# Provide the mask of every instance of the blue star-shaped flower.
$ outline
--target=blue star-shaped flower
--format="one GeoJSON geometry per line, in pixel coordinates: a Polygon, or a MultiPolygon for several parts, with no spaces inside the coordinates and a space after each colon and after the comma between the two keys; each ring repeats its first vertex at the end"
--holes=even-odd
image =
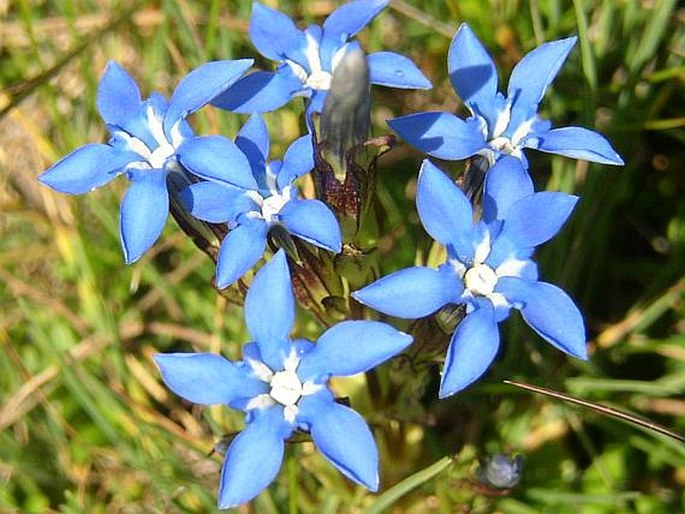
{"type": "Polygon", "coordinates": [[[251,117],[238,134],[235,143],[220,136],[199,137],[179,149],[180,158],[190,171],[209,180],[191,186],[181,194],[190,213],[197,218],[214,223],[228,222],[232,228],[221,244],[217,260],[216,286],[224,289],[245,274],[264,254],[269,229],[276,224],[283,226],[288,232],[316,246],[338,253],[341,249],[341,231],[335,216],[322,201],[311,199],[299,199],[297,189],[293,184],[294,180],[310,171],[314,166],[312,140],[310,134],[299,138],[288,148],[282,161],[267,161],[269,150],[269,134],[262,118],[256,114],[251,117]],[[251,168],[253,177],[251,186],[235,187],[234,175],[251,168]]]}
{"type": "Polygon", "coordinates": [[[465,120],[445,112],[424,112],[401,117],[387,122],[399,135],[422,151],[439,158],[450,160],[461,160],[477,154],[485,156],[491,164],[502,155],[511,155],[520,159],[527,165],[522,149],[529,148],[605,164],[622,165],[623,161],[603,136],[593,131],[578,127],[551,128],[551,123],[538,117],[537,112],[539,103],[567,57],[577,38],[573,37],[543,44],[526,55],[515,67],[510,78],[506,99],[498,90],[498,79],[494,62],[468,25],[462,24],[456,32],[448,54],[448,69],[453,86],[473,115],[465,120]]]}
{"type": "MultiPolygon", "coordinates": [[[[185,118],[202,107],[236,81],[254,62],[250,59],[230,61],[217,61],[206,63],[188,74],[179,84],[169,102],[161,94],[153,93],[147,100],[142,100],[138,86],[131,76],[116,62],[109,63],[99,84],[97,104],[100,113],[111,135],[109,144],[89,144],[77,149],[56,163],[39,177],[39,181],[57,191],[72,194],[82,194],[105,185],[123,172],[132,183],[121,204],[120,231],[125,260],[129,264],[140,258],[160,236],[169,211],[169,201],[166,180],[169,171],[179,170],[178,148],[195,137],[185,118]]],[[[242,186],[250,176],[243,173],[233,177],[235,185],[242,186]]]]}
{"type": "MultiPolygon", "coordinates": [[[[259,71],[246,76],[213,102],[217,106],[240,113],[265,112],[278,108],[295,96],[304,96],[310,99],[308,112],[322,112],[326,93],[330,88],[333,71],[350,49],[360,45],[351,39],[388,5],[389,0],[357,0],[343,5],[330,14],[322,26],[312,25],[303,31],[297,29],[293,21],[284,14],[258,2],[254,3],[249,29],[249,35],[254,45],[262,55],[279,63],[275,73],[259,71]]],[[[377,52],[367,56],[371,83],[391,87],[429,89],[431,84],[420,71],[407,57],[391,52],[377,52]]]]}
{"type": "Polygon", "coordinates": [[[280,250],[257,274],[246,296],[245,307],[246,324],[254,342],[244,345],[242,362],[231,362],[218,355],[203,353],[156,354],[155,360],[168,387],[182,398],[204,405],[223,404],[246,412],[246,427],[233,441],[228,449],[223,467],[219,492],[219,508],[226,508],[246,502],[253,498],[274,479],[282,463],[285,440],[296,430],[309,432],[315,444],[327,459],[347,477],[373,491],[378,489],[378,452],[370,430],[360,415],[353,410],[336,402],[327,383],[332,376],[349,376],[369,370],[401,351],[411,343],[411,337],[381,322],[365,321],[344,321],[327,330],[315,344],[305,340],[289,340],[295,314],[295,305],[285,254],[280,250]]]}
{"type": "Polygon", "coordinates": [[[581,314],[570,298],[560,288],[538,280],[537,267],[531,259],[534,249],[554,236],[569,216],[577,200],[574,196],[556,192],[534,193],[532,183],[520,160],[504,156],[489,171],[486,178],[482,220],[474,224],[472,207],[462,191],[445,175],[429,161],[424,161],[418,179],[417,206],[423,225],[431,236],[446,247],[448,260],[438,268],[414,267],[395,272],[352,294],[356,300],[386,314],[404,318],[416,318],[428,315],[448,304],[465,304],[467,313],[453,334],[446,357],[440,388],[441,399],[466,387],[482,375],[493,361],[499,346],[498,324],[508,316],[512,307],[520,311],[524,319],[540,336],[559,349],[581,359],[586,359],[584,323],[581,314]]]}

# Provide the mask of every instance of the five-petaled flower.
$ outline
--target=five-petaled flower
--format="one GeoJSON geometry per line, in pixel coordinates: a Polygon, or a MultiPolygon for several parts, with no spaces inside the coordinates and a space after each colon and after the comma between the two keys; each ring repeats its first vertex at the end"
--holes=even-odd
{"type": "Polygon", "coordinates": [[[269,135],[265,123],[259,115],[253,114],[236,137],[235,143],[226,138],[218,136],[199,137],[187,143],[179,151],[180,158],[192,173],[209,180],[192,185],[181,194],[190,213],[197,218],[214,223],[228,222],[232,228],[221,244],[217,260],[216,286],[224,289],[245,274],[264,254],[269,230],[277,224],[283,227],[291,234],[319,247],[338,253],[342,245],[340,228],[334,214],[323,202],[313,199],[300,199],[293,181],[314,168],[312,139],[310,135],[300,137],[285,152],[283,160],[267,161],[269,150],[269,135]],[[239,187],[234,186],[245,170],[252,171],[251,184],[239,187]]]}
{"type": "Polygon", "coordinates": [[[243,361],[231,362],[218,355],[205,353],[156,354],[154,358],[168,387],[182,398],[204,405],[223,404],[246,412],[246,427],[232,442],[225,457],[219,491],[219,508],[227,508],[249,501],[268,485],[277,474],[284,456],[284,441],[297,430],[308,432],[323,455],[348,478],[374,491],[378,489],[378,453],[372,434],[363,419],[352,409],[337,403],[327,384],[331,376],[348,376],[364,372],[395,355],[411,343],[411,337],[381,322],[367,321],[343,321],[324,332],[316,344],[301,339],[289,340],[295,314],[295,305],[286,258],[282,249],[258,272],[248,292],[245,303],[245,321],[254,341],[243,347],[243,361]]]}
{"type": "Polygon", "coordinates": [[[576,41],[576,36],[543,44],[526,55],[515,67],[510,78],[506,99],[498,90],[498,79],[494,62],[468,25],[462,24],[456,32],[448,54],[448,70],[454,88],[472,114],[465,121],[448,112],[426,112],[413,114],[390,120],[389,125],[404,139],[422,151],[439,158],[450,160],[460,160],[479,154],[487,158],[491,165],[502,155],[512,155],[528,165],[522,149],[529,148],[605,164],[622,165],[623,161],[604,137],[593,131],[579,127],[551,128],[551,123],[538,117],[537,110],[546,90],[554,79],[576,41]]]}
{"type": "Polygon", "coordinates": [[[494,359],[499,347],[498,323],[507,318],[512,307],[520,311],[524,319],[540,336],[559,349],[581,359],[586,359],[585,332],[582,316],[570,298],[558,287],[538,280],[537,268],[531,257],[535,247],[547,241],[555,235],[569,216],[577,200],[574,196],[557,192],[534,193],[532,182],[520,161],[512,157],[503,157],[491,168],[486,177],[482,219],[474,224],[472,207],[463,193],[453,182],[429,161],[424,161],[418,178],[417,207],[424,227],[434,239],[446,247],[447,259],[439,268],[413,267],[395,272],[352,294],[356,300],[386,314],[404,318],[416,318],[428,315],[448,304],[465,304],[467,313],[453,335],[447,353],[440,386],[440,397],[444,398],[463,389],[482,375],[494,359]]]}
{"type": "MultiPolygon", "coordinates": [[[[311,25],[303,31],[297,29],[293,21],[284,14],[258,2],[254,3],[249,29],[250,40],[262,55],[279,63],[275,72],[258,71],[243,78],[212,103],[217,106],[240,113],[265,112],[278,108],[295,96],[303,96],[309,99],[308,112],[322,112],[325,97],[330,87],[333,72],[344,56],[352,48],[359,48],[359,43],[349,40],[366,26],[388,4],[390,0],[356,0],[343,5],[331,13],[322,26],[311,25]]],[[[407,58],[394,52],[376,52],[367,56],[371,83],[391,87],[429,89],[431,84],[416,66],[407,58]]]]}
{"type": "MultiPolygon", "coordinates": [[[[109,144],[89,144],[75,150],[44,172],[39,178],[42,183],[60,192],[75,194],[82,194],[104,185],[124,172],[131,183],[121,204],[120,231],[125,260],[128,264],[136,261],[153,245],[160,235],[169,212],[169,200],[166,181],[168,172],[179,170],[178,149],[185,143],[196,139],[185,117],[201,108],[235,82],[254,62],[250,59],[209,62],[190,72],[179,84],[169,101],[156,92],[143,101],[136,81],[114,60],[109,63],[99,84],[97,103],[98,109],[111,135],[109,144]]],[[[244,185],[240,180],[236,185],[244,185]]]]}

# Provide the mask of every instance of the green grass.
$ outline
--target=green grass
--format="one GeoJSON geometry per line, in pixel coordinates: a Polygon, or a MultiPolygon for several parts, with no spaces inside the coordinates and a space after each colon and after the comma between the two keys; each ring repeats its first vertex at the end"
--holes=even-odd
{"type": "MultiPolygon", "coordinates": [[[[338,385],[375,427],[383,464],[380,497],[352,486],[306,443],[288,445],[286,463],[274,484],[241,513],[433,512],[668,513],[685,511],[685,450],[680,443],[601,415],[502,384],[504,378],[533,383],[640,414],[673,429],[685,431],[685,91],[685,33],[682,10],[675,1],[530,0],[397,1],[360,36],[367,50],[392,49],[412,57],[437,86],[430,92],[375,90],[374,133],[388,133],[384,119],[424,109],[462,109],[446,76],[446,51],[459,22],[468,21],[492,52],[504,78],[524,53],[543,41],[578,33],[580,41],[542,105],[556,125],[579,124],[605,132],[627,162],[621,170],[538,154],[530,159],[537,186],[579,193],[583,200],[562,234],[538,253],[544,279],[562,285],[578,302],[587,320],[592,358],[587,364],[574,361],[548,346],[514,319],[505,325],[503,351],[490,372],[476,386],[440,403],[435,390],[436,369],[407,382],[402,407],[390,405],[381,413],[371,410],[361,377],[338,385]],[[474,484],[478,458],[500,451],[526,455],[522,484],[505,495],[489,496],[474,484]],[[428,387],[423,396],[408,386],[428,387]]],[[[213,351],[236,357],[247,338],[240,307],[218,296],[211,286],[214,265],[169,221],[163,240],[136,265],[125,267],[118,240],[118,207],[125,185],[122,180],[77,199],[56,194],[34,181],[40,172],[78,146],[107,137],[95,107],[97,83],[108,59],[118,60],[137,79],[145,95],[154,90],[169,94],[183,74],[207,60],[255,56],[246,34],[251,2],[164,0],[157,2],[82,0],[32,2],[21,0],[0,6],[0,420],[0,512],[214,512],[221,458],[207,455],[219,438],[242,427],[241,415],[220,407],[202,408],[185,403],[163,387],[150,355],[160,351],[213,351]]],[[[415,178],[421,156],[403,144],[381,160],[379,202],[385,216],[382,271],[412,265],[418,247],[426,258],[427,238],[418,224],[407,183],[415,178]]],[[[276,156],[299,134],[301,107],[295,103],[267,117],[276,156]]],[[[198,131],[234,136],[243,118],[207,109],[191,119],[198,131]]],[[[268,2],[308,23],[322,19],[338,2],[268,2]]],[[[382,381],[395,381],[402,370],[392,364],[378,371],[382,381]]],[[[317,324],[303,315],[299,334],[317,334],[317,324]]]]}

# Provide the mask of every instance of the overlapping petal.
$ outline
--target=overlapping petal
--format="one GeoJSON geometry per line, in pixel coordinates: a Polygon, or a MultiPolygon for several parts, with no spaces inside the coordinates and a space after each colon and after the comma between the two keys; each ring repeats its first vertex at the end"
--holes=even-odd
{"type": "Polygon", "coordinates": [[[353,292],[351,296],[357,301],[374,309],[389,315],[404,318],[419,318],[430,314],[459,297],[463,289],[459,281],[451,280],[443,273],[434,269],[423,267],[410,267],[385,276],[360,290],[353,292]]]}
{"type": "Polygon", "coordinates": [[[169,201],[166,183],[166,173],[162,170],[144,170],[136,175],[122,200],[120,218],[120,234],[126,263],[129,264],[137,260],[154,244],[161,234],[169,211],[169,201]]]}
{"type": "Polygon", "coordinates": [[[99,83],[97,97],[97,105],[99,113],[106,124],[123,127],[129,119],[137,115],[142,101],[140,91],[136,82],[116,61],[109,61],[102,77],[99,83]]]}
{"type": "Polygon", "coordinates": [[[196,218],[212,223],[222,223],[236,220],[243,213],[254,210],[258,210],[257,204],[245,194],[244,190],[226,185],[207,181],[194,184],[182,191],[180,196],[185,208],[196,218]]]}
{"type": "Polygon", "coordinates": [[[311,171],[314,167],[314,149],[311,135],[308,134],[297,139],[289,146],[284,155],[283,160],[283,164],[278,174],[277,181],[278,188],[283,188],[291,184],[293,181],[311,171]]]}
{"type": "Polygon", "coordinates": [[[483,136],[473,125],[449,113],[443,112],[423,112],[400,117],[388,121],[388,125],[405,140],[422,151],[435,157],[451,160],[460,160],[472,156],[485,147],[483,136]]]}
{"type": "Polygon", "coordinates": [[[558,154],[573,158],[586,160],[603,164],[616,165],[624,165],[623,160],[604,137],[594,131],[579,127],[562,127],[545,132],[526,139],[525,146],[546,152],[558,154]]]}
{"type": "Polygon", "coordinates": [[[255,418],[232,442],[227,452],[222,470],[219,492],[218,508],[223,509],[237,506],[252,499],[271,483],[280,469],[284,455],[283,416],[281,407],[271,407],[258,414],[255,418]]]}
{"type": "Polygon", "coordinates": [[[127,164],[138,160],[138,155],[131,152],[123,152],[111,146],[102,144],[88,144],[75,150],[56,163],[38,177],[39,181],[57,191],[72,194],[83,194],[106,184],[123,172],[127,164]]]}
{"type": "Polygon", "coordinates": [[[308,200],[292,200],[285,204],[279,213],[280,221],[290,233],[314,245],[336,253],[341,252],[342,240],[340,228],[337,220],[331,210],[322,201],[310,199],[308,200]]]}
{"type": "Polygon", "coordinates": [[[235,140],[235,144],[247,158],[252,168],[254,173],[256,169],[263,169],[268,158],[270,146],[270,140],[267,127],[262,117],[253,113],[238,133],[235,140]]]}
{"type": "Polygon", "coordinates": [[[290,343],[288,339],[289,334],[293,327],[295,315],[295,303],[286,256],[284,250],[279,250],[269,262],[262,267],[253,280],[245,300],[245,319],[249,332],[259,348],[262,359],[273,371],[282,369],[283,360],[289,353],[290,343]]]}
{"type": "Polygon", "coordinates": [[[247,189],[257,189],[257,184],[251,172],[250,163],[245,155],[236,144],[226,137],[212,135],[197,137],[185,140],[177,150],[178,159],[186,168],[199,177],[220,182],[247,189]]]}
{"type": "Polygon", "coordinates": [[[340,6],[328,16],[323,25],[324,37],[337,41],[341,44],[361,30],[388,5],[389,0],[358,0],[348,2],[340,6]]]}
{"type": "Polygon", "coordinates": [[[223,404],[228,405],[238,398],[251,397],[264,393],[268,393],[268,387],[265,383],[250,377],[244,368],[239,367],[219,355],[208,353],[174,353],[172,354],[155,354],[154,359],[161,372],[165,384],[176,394],[191,402],[204,405],[223,404]]]}
{"type": "Polygon", "coordinates": [[[231,230],[222,242],[219,250],[215,282],[218,288],[222,289],[232,284],[250,270],[263,255],[266,247],[266,235],[268,228],[262,220],[255,220],[250,223],[244,223],[231,230]]]}
{"type": "Polygon", "coordinates": [[[492,305],[487,300],[479,302],[478,308],[469,314],[461,321],[452,337],[447,353],[441,380],[439,396],[444,398],[462,390],[479,378],[488,368],[496,356],[499,346],[499,332],[492,305]]]}
{"type": "Polygon", "coordinates": [[[373,321],[356,320],[341,322],[328,329],[319,339],[313,349],[304,356],[298,368],[298,376],[303,380],[312,380],[321,381],[326,379],[330,376],[347,376],[364,372],[378,365],[406,348],[412,341],[412,337],[384,323],[373,321]]]}
{"type": "Polygon", "coordinates": [[[483,192],[483,220],[488,223],[496,219],[504,219],[507,211],[515,202],[534,193],[534,188],[531,178],[521,161],[515,157],[503,156],[491,167],[486,174],[483,192]]]}
{"type": "Polygon", "coordinates": [[[370,82],[379,85],[398,88],[419,89],[430,89],[432,84],[411,60],[404,56],[393,52],[376,52],[367,56],[369,71],[370,82]]]}
{"type": "Polygon", "coordinates": [[[267,112],[277,109],[285,104],[297,93],[302,90],[302,83],[292,72],[289,66],[285,65],[276,72],[256,71],[242,78],[227,90],[212,101],[212,105],[241,114],[247,114],[255,112],[267,112]]]}

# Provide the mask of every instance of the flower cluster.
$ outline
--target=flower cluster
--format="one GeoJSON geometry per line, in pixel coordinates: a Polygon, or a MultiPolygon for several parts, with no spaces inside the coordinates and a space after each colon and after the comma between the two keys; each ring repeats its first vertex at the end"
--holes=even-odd
{"type": "MultiPolygon", "coordinates": [[[[215,255],[217,289],[227,288],[247,274],[266,255],[271,257],[253,277],[244,299],[244,319],[252,340],[242,347],[242,360],[233,362],[212,353],[155,354],[154,359],[167,386],[179,396],[202,405],[222,404],[245,413],[245,429],[232,440],[222,469],[218,506],[225,509],[251,500],[272,481],[280,469],[287,441],[296,431],[308,434],[327,460],[351,480],[375,492],[379,487],[378,454],[371,431],[361,416],[337,400],[329,379],[366,372],[403,351],[415,339],[383,322],[363,320],[365,306],[398,318],[427,317],[450,305],[463,305],[465,314],[451,335],[440,383],[440,398],[453,395],[479,379],[494,360],[500,345],[498,325],[516,309],[535,332],[558,349],[580,359],[587,358],[583,318],[569,296],[558,287],[540,280],[532,257],[536,247],[552,239],[568,219],[579,198],[561,192],[535,192],[523,150],[529,148],[616,166],[624,162],[601,135],[580,127],[551,128],[551,122],[538,117],[538,105],[575,43],[575,37],[544,44],[532,51],[513,70],[506,96],[499,92],[495,64],[467,24],[459,27],[450,47],[448,65],[451,82],[471,113],[467,120],[442,111],[411,114],[387,122],[404,139],[429,155],[453,161],[480,156],[478,168],[485,173],[482,194],[470,200],[454,181],[427,159],[419,171],[416,202],[421,222],[430,236],[445,249],[446,260],[436,269],[420,266],[406,268],[370,283],[360,271],[367,252],[359,238],[341,230],[339,221],[347,218],[341,205],[325,199],[348,192],[359,198],[374,198],[375,174],[352,161],[348,172],[355,180],[316,181],[316,198],[301,196],[296,182],[313,170],[333,169],[325,160],[325,146],[359,144],[358,135],[328,138],[316,120],[332,108],[338,127],[365,125],[356,121],[369,119],[368,96],[342,110],[325,101],[335,83],[343,85],[328,98],[342,98],[352,91],[368,93],[369,84],[426,90],[432,85],[408,58],[392,52],[365,53],[354,37],[389,4],[389,0],[355,0],[336,9],[323,24],[300,30],[286,15],[255,1],[249,28],[250,39],[260,54],[278,63],[275,71],[249,71],[252,59],[210,62],[188,73],[168,101],[156,92],[144,101],[134,80],[117,63],[110,62],[99,84],[97,106],[111,136],[108,143],[81,146],[44,172],[38,180],[59,192],[85,194],[123,174],[132,182],[121,203],[121,239],[126,263],[137,261],[159,238],[169,212],[214,227],[223,238],[215,255]],[[280,159],[270,159],[270,134],[260,113],[279,108],[297,95],[305,98],[305,134],[293,141],[280,159]],[[196,135],[186,118],[209,104],[250,116],[233,140],[220,135],[196,135]],[[328,326],[316,342],[289,338],[295,322],[295,294],[305,308],[317,301],[308,288],[314,280],[328,295],[316,315],[328,326]],[[351,86],[338,80],[348,67],[362,69],[351,86]],[[179,191],[168,186],[176,175],[188,186],[179,191]]],[[[518,480],[518,467],[500,482],[504,488],[518,480]]],[[[347,147],[335,150],[347,156],[347,147]]]]}

